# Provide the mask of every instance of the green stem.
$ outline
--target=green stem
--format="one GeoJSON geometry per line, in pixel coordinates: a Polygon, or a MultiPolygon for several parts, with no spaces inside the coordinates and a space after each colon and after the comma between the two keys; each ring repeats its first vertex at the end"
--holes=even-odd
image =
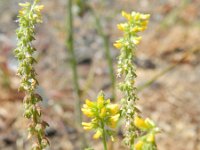
{"type": "Polygon", "coordinates": [[[107,150],[107,146],[106,137],[106,133],[104,125],[104,123],[105,122],[101,121],[101,126],[103,130],[102,140],[104,148],[104,150],[107,150]]]}
{"type": "Polygon", "coordinates": [[[111,80],[112,90],[112,98],[114,102],[115,100],[116,94],[115,90],[116,92],[115,85],[115,78],[113,65],[112,56],[111,58],[111,53],[109,45],[109,40],[108,36],[104,33],[100,20],[98,16],[92,8],[90,6],[90,9],[89,9],[93,15],[95,19],[96,25],[97,30],[99,34],[103,40],[103,41],[105,52],[106,57],[109,68],[109,75],[111,80]]]}
{"type": "Polygon", "coordinates": [[[68,35],[66,43],[70,56],[71,69],[72,69],[73,82],[75,98],[75,108],[76,121],[78,129],[79,133],[80,131],[80,136],[82,143],[82,147],[83,149],[87,146],[85,136],[82,130],[81,131],[82,126],[81,125],[82,119],[81,104],[80,89],[78,81],[77,64],[77,63],[74,50],[74,45],[73,28],[73,22],[72,5],[72,0],[68,0],[67,17],[67,31],[68,35]]]}
{"type": "Polygon", "coordinates": [[[68,22],[67,21],[68,26],[67,30],[68,35],[67,40],[67,47],[70,54],[70,60],[72,72],[73,78],[73,82],[74,90],[76,101],[75,107],[77,122],[79,125],[79,127],[82,121],[81,104],[80,94],[80,90],[78,80],[77,68],[77,64],[74,50],[74,45],[73,28],[73,23],[72,6],[72,0],[68,0],[68,17],[67,16],[68,22]]]}

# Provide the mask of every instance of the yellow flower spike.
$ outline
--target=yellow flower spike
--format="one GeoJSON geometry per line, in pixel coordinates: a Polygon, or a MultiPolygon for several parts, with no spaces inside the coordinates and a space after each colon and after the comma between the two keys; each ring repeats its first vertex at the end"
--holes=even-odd
{"type": "Polygon", "coordinates": [[[114,115],[119,112],[119,105],[115,104],[109,104],[107,107],[109,110],[112,116],[113,115],[114,115]]]}
{"type": "Polygon", "coordinates": [[[91,118],[94,117],[95,114],[90,110],[92,109],[87,108],[83,108],[81,109],[82,111],[86,116],[91,118]]]}
{"type": "Polygon", "coordinates": [[[88,99],[86,99],[85,102],[87,106],[91,108],[95,106],[95,103],[91,101],[88,99]]]}
{"type": "Polygon", "coordinates": [[[144,143],[143,141],[139,141],[135,144],[134,148],[135,146],[135,150],[142,150],[144,143]]]}
{"type": "Polygon", "coordinates": [[[155,134],[151,133],[147,136],[147,141],[153,143],[155,142],[155,134]]]}
{"type": "Polygon", "coordinates": [[[148,128],[148,126],[145,122],[145,120],[137,116],[134,118],[134,123],[137,128],[147,130],[148,128]]]}
{"type": "Polygon", "coordinates": [[[120,49],[122,47],[122,43],[118,42],[117,42],[112,45],[118,49],[120,49]]]}
{"type": "Polygon", "coordinates": [[[91,130],[93,128],[93,124],[92,123],[82,122],[82,127],[83,125],[84,130],[91,130]]]}
{"type": "Polygon", "coordinates": [[[121,13],[123,17],[124,17],[129,21],[130,21],[132,17],[131,14],[128,13],[124,11],[121,12],[123,13],[121,13]]]}
{"type": "Polygon", "coordinates": [[[111,128],[115,128],[119,119],[120,115],[121,114],[116,114],[118,115],[115,115],[111,117],[110,117],[109,121],[109,125],[111,128]]]}
{"type": "Polygon", "coordinates": [[[100,115],[98,115],[102,118],[104,118],[106,115],[106,107],[103,107],[101,110],[100,115]]]}
{"type": "Polygon", "coordinates": [[[93,136],[94,139],[99,139],[102,135],[102,131],[98,129],[94,135],[93,136]]]}

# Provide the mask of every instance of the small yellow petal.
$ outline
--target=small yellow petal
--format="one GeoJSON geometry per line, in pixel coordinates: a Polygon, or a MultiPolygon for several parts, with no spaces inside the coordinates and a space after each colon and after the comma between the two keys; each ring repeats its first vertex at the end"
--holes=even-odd
{"type": "Polygon", "coordinates": [[[88,107],[90,107],[90,108],[95,106],[94,102],[91,101],[87,99],[86,98],[85,102],[88,107]]]}
{"type": "Polygon", "coordinates": [[[104,98],[103,94],[100,94],[97,98],[97,103],[99,108],[103,107],[104,103],[104,98]]]}
{"type": "Polygon", "coordinates": [[[109,120],[109,125],[111,128],[115,128],[119,119],[120,115],[118,114],[114,116],[112,116],[109,120]]]}
{"type": "Polygon", "coordinates": [[[141,19],[146,20],[148,20],[150,18],[150,14],[141,14],[141,19]]]}
{"type": "Polygon", "coordinates": [[[109,110],[112,116],[113,115],[114,115],[119,112],[119,105],[115,104],[109,104],[107,107],[109,110]]]}
{"type": "Polygon", "coordinates": [[[134,17],[135,20],[138,21],[140,19],[141,15],[140,13],[136,13],[134,17]]]}
{"type": "Polygon", "coordinates": [[[107,108],[103,107],[100,112],[100,117],[103,118],[106,116],[106,109],[107,108]]]}
{"type": "Polygon", "coordinates": [[[122,46],[122,44],[118,42],[117,42],[112,45],[118,49],[120,49],[122,46]]]}
{"type": "Polygon", "coordinates": [[[144,144],[144,142],[143,141],[139,141],[135,144],[134,148],[135,146],[135,150],[142,150],[142,148],[144,144]]]}
{"type": "Polygon", "coordinates": [[[134,32],[139,32],[139,30],[138,26],[134,27],[133,27],[131,31],[134,32]]]}
{"type": "Polygon", "coordinates": [[[142,38],[143,37],[136,37],[133,39],[133,43],[136,45],[138,45],[140,42],[142,38]]]}
{"type": "Polygon", "coordinates": [[[147,19],[146,21],[143,21],[142,20],[141,25],[145,27],[148,25],[149,21],[147,19]]]}
{"type": "Polygon", "coordinates": [[[97,139],[101,137],[102,135],[102,134],[101,130],[97,130],[97,131],[93,136],[94,139],[97,139]]]}
{"type": "Polygon", "coordinates": [[[90,118],[95,116],[95,115],[90,109],[86,108],[83,108],[81,109],[84,114],[88,117],[90,117],[90,118]]]}
{"type": "Polygon", "coordinates": [[[153,143],[155,142],[155,134],[152,133],[147,136],[147,141],[153,143]]]}
{"type": "Polygon", "coordinates": [[[39,12],[42,10],[43,10],[44,6],[45,5],[37,5],[36,7],[35,5],[35,10],[39,12]]]}
{"type": "Polygon", "coordinates": [[[118,24],[117,26],[119,30],[124,31],[125,29],[125,24],[118,24]]]}
{"type": "Polygon", "coordinates": [[[129,22],[131,19],[131,15],[128,13],[124,11],[122,11],[122,16],[125,17],[129,22]]]}
{"type": "Polygon", "coordinates": [[[144,122],[146,121],[141,118],[137,116],[134,118],[134,123],[137,128],[142,129],[148,129],[148,125],[144,122]]]}
{"type": "Polygon", "coordinates": [[[93,124],[92,123],[82,122],[82,125],[85,130],[91,130],[93,128],[93,124]]]}

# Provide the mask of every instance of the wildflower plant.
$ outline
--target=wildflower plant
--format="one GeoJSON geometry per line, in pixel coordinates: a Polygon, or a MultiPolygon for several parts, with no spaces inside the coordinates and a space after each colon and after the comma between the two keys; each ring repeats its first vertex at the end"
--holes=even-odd
{"type": "Polygon", "coordinates": [[[136,101],[138,100],[137,94],[137,89],[135,86],[135,78],[137,77],[136,72],[136,67],[133,63],[135,57],[136,47],[141,41],[142,37],[137,34],[140,32],[146,30],[149,21],[150,15],[148,14],[143,14],[134,12],[130,13],[125,13],[127,12],[122,11],[122,17],[126,18],[127,22],[118,24],[118,29],[123,32],[123,37],[116,41],[113,45],[118,49],[120,49],[120,54],[118,60],[118,68],[117,72],[118,77],[122,77],[124,80],[119,84],[119,88],[122,92],[124,96],[121,100],[122,104],[121,111],[122,111],[122,115],[125,119],[125,142],[131,149],[142,150],[155,150],[156,148],[155,140],[155,135],[158,131],[158,129],[153,122],[149,119],[144,119],[139,116],[139,111],[136,105],[136,101]],[[137,144],[136,142],[137,139],[137,144]]]}
{"type": "Polygon", "coordinates": [[[114,138],[113,139],[114,129],[116,126],[120,116],[119,111],[119,105],[115,104],[111,104],[109,99],[106,100],[103,92],[100,92],[97,98],[97,99],[98,100],[93,102],[87,99],[86,100],[84,105],[83,106],[82,111],[87,117],[91,118],[91,121],[89,122],[82,122],[83,128],[86,130],[91,130],[95,131],[95,134],[93,136],[94,139],[102,138],[102,141],[104,146],[104,150],[107,150],[107,147],[106,140],[109,136],[113,142],[114,138]]]}
{"type": "Polygon", "coordinates": [[[40,95],[35,92],[37,85],[38,87],[38,82],[36,78],[36,73],[33,65],[37,62],[33,56],[33,55],[36,50],[32,45],[32,41],[36,39],[34,38],[35,34],[35,27],[37,23],[41,23],[42,21],[41,14],[41,10],[42,10],[44,6],[42,5],[38,5],[39,0],[35,0],[32,4],[28,2],[18,4],[23,8],[19,11],[18,20],[19,24],[19,28],[16,31],[17,36],[18,40],[17,47],[14,51],[15,55],[18,59],[19,65],[17,73],[20,76],[21,80],[19,90],[20,90],[25,92],[25,96],[23,101],[24,105],[24,110],[25,108],[24,115],[25,117],[31,120],[31,123],[30,123],[28,128],[29,134],[28,138],[32,138],[37,139],[37,142],[33,144],[32,149],[35,150],[42,150],[46,148],[49,144],[49,142],[45,135],[45,129],[48,125],[49,124],[42,120],[41,115],[41,110],[39,106],[38,107],[38,103],[42,101],[42,99],[40,95]]]}

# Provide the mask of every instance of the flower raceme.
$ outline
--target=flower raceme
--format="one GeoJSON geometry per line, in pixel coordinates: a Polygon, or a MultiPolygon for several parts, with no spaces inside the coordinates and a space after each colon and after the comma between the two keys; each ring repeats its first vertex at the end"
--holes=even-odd
{"type": "Polygon", "coordinates": [[[82,111],[87,117],[91,118],[91,122],[82,122],[83,128],[86,130],[93,130],[96,132],[93,137],[95,139],[97,139],[103,136],[104,129],[106,134],[112,137],[113,138],[112,131],[116,126],[120,116],[119,111],[119,106],[116,104],[111,104],[109,99],[106,100],[104,96],[103,92],[100,92],[97,98],[97,99],[98,100],[93,102],[87,99],[86,100],[84,105],[83,106],[82,111]]]}
{"type": "Polygon", "coordinates": [[[36,74],[35,70],[33,66],[36,62],[35,58],[33,57],[34,53],[37,50],[33,47],[32,42],[36,39],[34,38],[35,34],[35,27],[37,23],[41,23],[42,21],[41,14],[41,10],[42,10],[44,6],[42,5],[38,5],[39,0],[34,0],[33,4],[32,4],[28,2],[18,4],[23,8],[19,11],[18,20],[19,24],[19,28],[16,31],[17,36],[18,40],[17,47],[14,51],[15,55],[18,59],[19,63],[19,65],[17,73],[21,78],[21,80],[19,90],[20,90],[24,91],[26,96],[24,98],[24,102],[23,100],[25,110],[24,112],[24,116],[29,119],[31,120],[31,122],[28,129],[29,133],[28,138],[33,137],[33,139],[37,139],[37,142],[32,146],[32,150],[42,150],[46,148],[49,144],[49,142],[45,134],[45,129],[48,125],[49,124],[42,120],[41,115],[42,115],[38,103],[42,101],[42,97],[38,94],[35,91],[38,84],[38,82],[36,78],[36,74]]]}
{"type": "Polygon", "coordinates": [[[123,46],[125,47],[138,45],[142,38],[136,34],[147,29],[148,21],[149,23],[148,18],[149,20],[150,16],[149,14],[142,14],[134,12],[133,12],[130,14],[123,11],[122,12],[122,16],[126,18],[127,20],[127,22],[125,23],[121,23],[117,25],[118,29],[124,32],[124,35],[127,36],[131,35],[131,37],[129,41],[128,42],[126,38],[124,39],[119,40],[114,43],[114,46],[119,49],[123,46]]]}
{"type": "Polygon", "coordinates": [[[123,32],[123,36],[113,44],[118,49],[120,49],[120,54],[118,58],[118,68],[117,72],[119,77],[123,77],[125,79],[119,83],[119,89],[123,92],[123,97],[121,100],[122,104],[121,109],[121,115],[125,120],[125,127],[124,134],[125,138],[124,140],[127,145],[132,149],[139,150],[150,150],[148,149],[155,150],[156,146],[154,139],[155,135],[158,131],[154,123],[149,119],[144,119],[138,116],[139,111],[136,105],[136,100],[138,100],[137,94],[137,90],[135,86],[135,78],[137,77],[136,72],[136,67],[134,63],[135,57],[136,46],[141,42],[142,37],[138,35],[140,31],[141,32],[147,29],[148,21],[151,15],[147,14],[143,14],[135,12],[129,13],[122,11],[122,15],[126,20],[126,22],[117,25],[118,29],[123,32]]]}

